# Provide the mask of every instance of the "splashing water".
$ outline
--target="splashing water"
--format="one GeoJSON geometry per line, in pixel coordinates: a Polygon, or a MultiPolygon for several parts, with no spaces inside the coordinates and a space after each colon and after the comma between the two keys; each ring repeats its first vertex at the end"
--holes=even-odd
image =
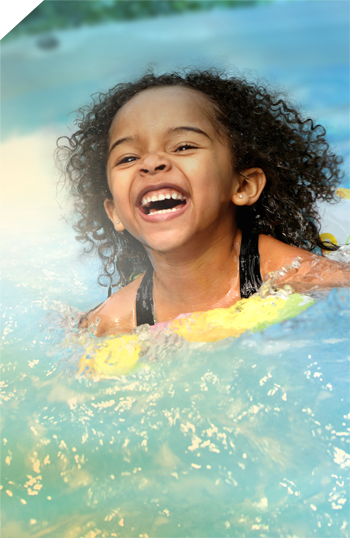
{"type": "Polygon", "coordinates": [[[7,319],[3,336],[2,371],[3,428],[2,433],[2,536],[7,538],[46,537],[54,538],[203,536],[208,537],[271,537],[348,537],[349,413],[348,377],[350,292],[334,289],[297,317],[256,334],[249,334],[212,343],[189,343],[168,331],[152,332],[145,327],[137,329],[138,339],[146,343],[141,368],[124,377],[98,380],[77,374],[79,358],[95,337],[75,329],[79,311],[57,302],[48,317],[44,317],[44,301],[38,299],[22,306],[22,316],[13,312],[7,319]]]}

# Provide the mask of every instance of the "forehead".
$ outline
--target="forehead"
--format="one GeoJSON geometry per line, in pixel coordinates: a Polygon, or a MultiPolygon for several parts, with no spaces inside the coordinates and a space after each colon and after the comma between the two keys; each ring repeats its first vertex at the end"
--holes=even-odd
{"type": "Polygon", "coordinates": [[[110,135],[117,130],[129,128],[136,124],[145,123],[151,128],[156,126],[160,128],[171,123],[181,121],[201,123],[210,123],[214,128],[214,107],[206,96],[200,92],[185,87],[177,86],[167,86],[163,87],[151,88],[143,91],[132,98],[117,112],[111,124],[110,135]]]}

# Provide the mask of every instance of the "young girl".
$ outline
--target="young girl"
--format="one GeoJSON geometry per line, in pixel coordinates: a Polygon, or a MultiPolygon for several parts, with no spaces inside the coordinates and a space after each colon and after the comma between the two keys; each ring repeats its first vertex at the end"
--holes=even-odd
{"type": "Polygon", "coordinates": [[[343,160],[331,153],[325,138],[325,129],[300,115],[290,104],[258,85],[211,70],[157,76],[151,73],[132,83],[120,84],[96,98],[91,107],[82,108],[77,123],[79,128],[68,141],[65,172],[81,218],[75,226],[80,241],[89,244],[88,252],[96,249],[103,263],[103,274],[109,278],[109,298],[82,318],[81,327],[98,324],[97,336],[130,332],[135,326],[171,320],[183,313],[229,307],[241,298],[250,296],[259,289],[265,276],[299,259],[294,269],[282,274],[280,282],[291,282],[299,292],[316,286],[349,285],[349,271],[339,264],[311,253],[317,247],[333,250],[338,247],[320,242],[316,200],[334,201],[334,193],[341,177],[339,166],[343,160]],[[111,296],[111,289],[116,286],[124,286],[111,296]]]}

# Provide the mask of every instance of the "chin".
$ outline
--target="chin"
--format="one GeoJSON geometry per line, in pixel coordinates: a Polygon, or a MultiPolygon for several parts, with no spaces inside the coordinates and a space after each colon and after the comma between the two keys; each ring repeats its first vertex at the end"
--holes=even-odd
{"type": "Polygon", "coordinates": [[[169,254],[177,251],[186,245],[186,241],[180,240],[180,237],[169,237],[169,235],[161,234],[160,238],[154,237],[150,238],[146,241],[141,241],[146,249],[164,254],[169,254]]]}

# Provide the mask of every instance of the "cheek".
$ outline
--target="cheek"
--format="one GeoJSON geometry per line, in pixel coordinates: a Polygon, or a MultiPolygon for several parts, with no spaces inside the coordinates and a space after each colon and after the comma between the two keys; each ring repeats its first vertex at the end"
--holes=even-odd
{"type": "Polygon", "coordinates": [[[215,170],[212,163],[208,158],[204,161],[199,162],[194,160],[187,165],[187,172],[189,173],[193,186],[207,185],[212,183],[212,179],[215,175],[215,170]]]}
{"type": "Polygon", "coordinates": [[[119,192],[118,195],[115,192],[115,190],[111,189],[112,198],[114,203],[115,212],[118,216],[119,219],[125,220],[125,210],[126,204],[121,202],[119,192]]]}
{"type": "Polygon", "coordinates": [[[127,190],[127,187],[124,180],[123,182],[121,177],[116,177],[116,174],[107,174],[107,176],[109,188],[114,200],[115,204],[123,204],[123,201],[125,198],[127,190]]]}

